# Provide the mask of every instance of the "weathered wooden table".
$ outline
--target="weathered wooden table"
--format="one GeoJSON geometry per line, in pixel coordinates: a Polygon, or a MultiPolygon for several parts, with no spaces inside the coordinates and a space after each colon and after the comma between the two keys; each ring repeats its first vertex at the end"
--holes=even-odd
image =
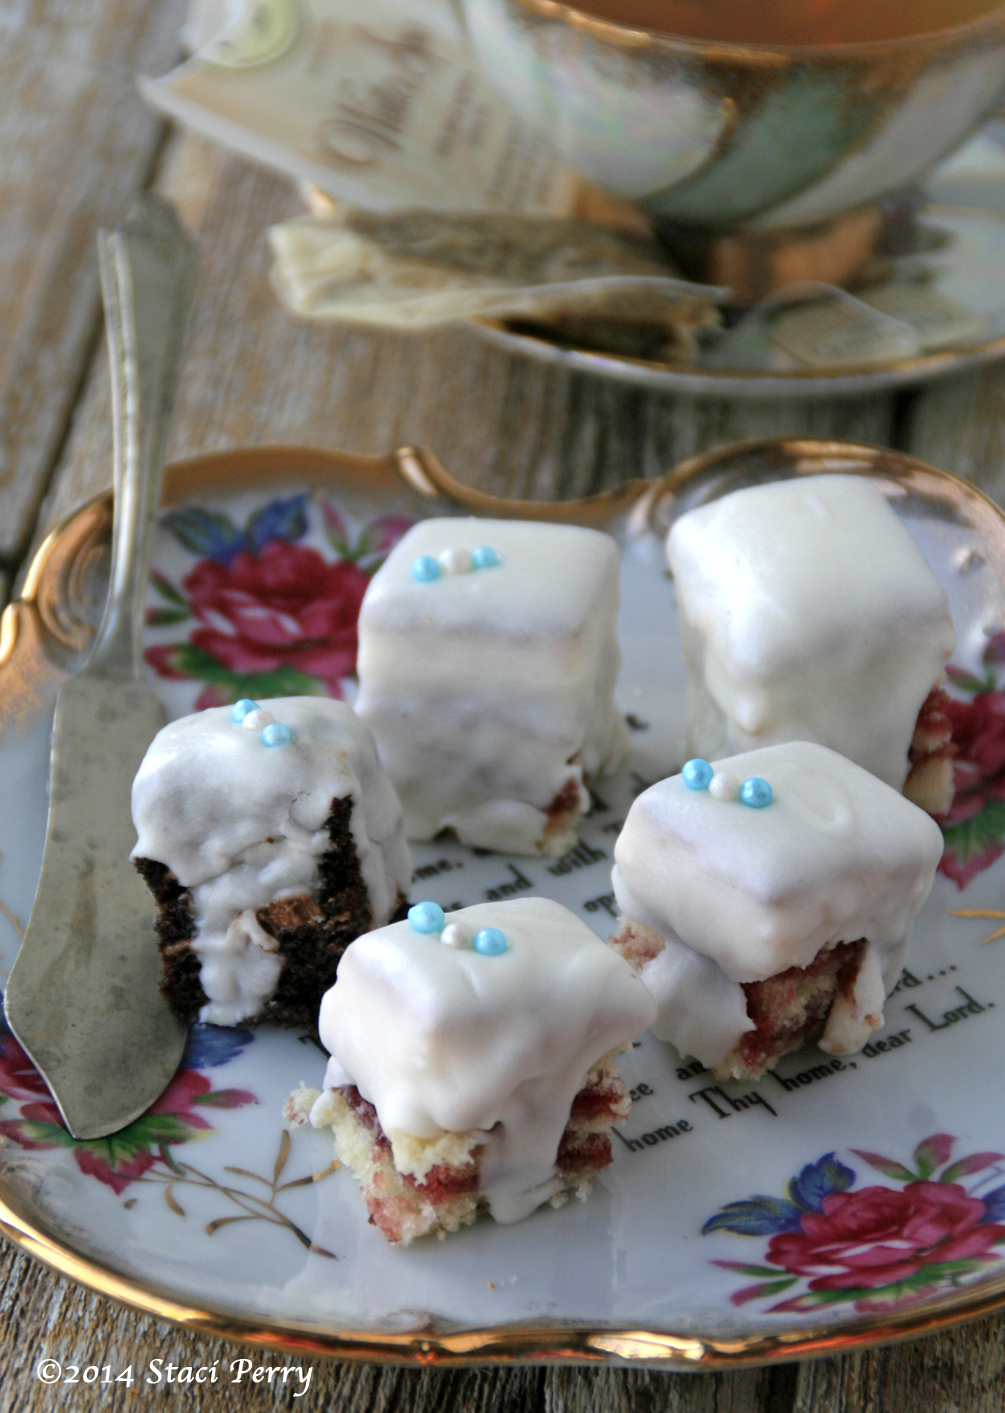
{"type": "MultiPolygon", "coordinates": [[[[94,240],[97,225],[122,218],[133,193],[150,185],[172,197],[201,243],[203,266],[170,446],[171,458],[234,445],[287,442],[382,453],[404,442],[429,444],[455,474],[485,488],[520,495],[581,495],[638,475],[656,475],[686,455],[732,440],[776,433],[836,436],[897,446],[968,476],[1000,500],[1005,494],[1005,366],[944,380],[921,392],[824,402],[741,403],[649,394],[511,357],[462,328],[416,339],[295,324],[279,307],[267,282],[265,227],[299,209],[289,186],[190,136],[165,130],[135,95],[136,72],[163,73],[176,59],[182,0],[0,0],[0,604],[15,587],[32,546],[70,511],[111,482],[110,414],[94,240]]],[[[413,1412],[507,1408],[566,1413],[620,1409],[762,1413],[924,1410],[928,1413],[999,1413],[1005,1401],[1005,1320],[993,1319],[893,1348],[766,1370],[701,1376],[584,1369],[413,1370],[317,1361],[305,1402],[293,1401],[293,1389],[256,1386],[47,1388],[34,1375],[39,1360],[144,1368],[152,1357],[199,1366],[240,1354],[238,1348],[137,1315],[55,1277],[4,1242],[0,1246],[0,1411],[62,1406],[134,1408],[158,1394],[200,1409],[298,1407],[413,1412]]]]}

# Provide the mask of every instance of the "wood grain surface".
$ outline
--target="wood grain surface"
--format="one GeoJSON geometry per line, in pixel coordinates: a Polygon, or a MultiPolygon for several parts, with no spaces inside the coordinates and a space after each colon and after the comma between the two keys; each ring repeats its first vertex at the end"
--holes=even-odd
{"type": "Polygon", "coordinates": [[[33,528],[40,496],[53,468],[101,322],[94,235],[99,225],[121,219],[134,192],[147,182],[162,134],[162,124],[144,108],[135,90],[136,72],[163,69],[177,53],[182,0],[6,0],[0,7],[0,326],[3,330],[0,359],[0,562],[12,562],[22,553],[33,528]]]}
{"type": "Polygon", "coordinates": [[[904,418],[906,448],[919,456],[976,482],[993,498],[1005,505],[1005,373],[1000,365],[950,378],[934,385],[914,401],[904,418]]]}
{"type": "MultiPolygon", "coordinates": [[[[656,475],[686,455],[736,439],[775,434],[825,435],[899,446],[966,475],[1000,498],[1005,497],[1005,368],[953,377],[917,393],[826,401],[749,403],[648,393],[530,361],[495,348],[466,328],[416,338],[296,323],[279,307],[268,285],[265,228],[301,208],[291,187],[191,136],[168,136],[134,96],[134,74],[166,70],[176,50],[181,0],[0,0],[0,314],[6,334],[0,354],[0,594],[24,565],[26,547],[111,480],[110,417],[93,245],[96,226],[123,215],[132,193],[151,183],[174,199],[200,243],[203,264],[169,449],[172,458],[235,445],[295,442],[381,453],[407,441],[430,444],[455,474],[479,486],[518,495],[579,495],[640,475],[656,475]]],[[[703,1375],[569,1368],[434,1370],[269,1356],[151,1320],[76,1287],[2,1242],[0,1249],[0,1410],[171,1407],[205,1410],[308,1408],[353,1413],[468,1413],[508,1409],[552,1413],[1001,1413],[1005,1399],[1005,1322],[996,1318],[888,1349],[763,1370],[703,1375]],[[135,1386],[47,1387],[34,1374],[43,1357],[136,1371],[135,1386]],[[307,1395],[294,1400],[294,1386],[232,1384],[229,1360],[312,1368],[307,1395]],[[142,1383],[152,1358],[195,1367],[217,1365],[219,1382],[201,1387],[142,1383]]]]}

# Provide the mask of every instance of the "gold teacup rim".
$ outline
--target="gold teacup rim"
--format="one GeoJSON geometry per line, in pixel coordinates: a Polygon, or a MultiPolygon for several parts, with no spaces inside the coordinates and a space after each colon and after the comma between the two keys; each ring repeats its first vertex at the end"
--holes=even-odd
{"type": "Polygon", "coordinates": [[[780,67],[791,61],[814,61],[884,58],[913,50],[953,48],[989,32],[999,31],[1005,34],[1005,3],[976,19],[942,29],[890,39],[827,44],[778,45],[751,42],[700,39],[624,24],[592,15],[563,0],[511,0],[515,4],[538,17],[562,21],[572,29],[620,48],[633,49],[654,48],[709,60],[735,62],[739,60],[768,67],[780,67]]]}

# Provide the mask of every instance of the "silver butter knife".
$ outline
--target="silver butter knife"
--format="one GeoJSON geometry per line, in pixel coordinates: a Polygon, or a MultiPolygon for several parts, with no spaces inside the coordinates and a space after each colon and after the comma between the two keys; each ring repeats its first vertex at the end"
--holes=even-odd
{"type": "Polygon", "coordinates": [[[165,711],[143,678],[142,637],[151,539],[159,503],[164,435],[176,385],[181,343],[195,279],[196,251],[169,204],[150,194],[139,199],[122,227],[99,233],[98,246],[111,369],[114,428],[114,521],[110,583],[104,614],[87,666],[59,690],[52,729],[48,824],[42,868],[29,926],[6,988],[4,1003],[8,1024],[48,1084],[71,1133],[78,1139],[96,1139],[118,1130],[142,1114],[167,1086],[181,1058],[186,1033],[159,990],[160,961],[153,928],[154,903],[128,857],[136,839],[130,812],[131,782],[154,735],[165,724],[165,711]]]}

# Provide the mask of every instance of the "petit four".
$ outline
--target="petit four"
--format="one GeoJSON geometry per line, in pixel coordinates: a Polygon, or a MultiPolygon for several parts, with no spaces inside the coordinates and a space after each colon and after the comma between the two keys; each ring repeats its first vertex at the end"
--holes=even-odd
{"type": "Polygon", "coordinates": [[[813,740],[840,752],[896,789],[905,793],[934,814],[946,811],[952,800],[952,753],[949,724],[937,686],[956,641],[946,595],[920,549],[879,488],[865,477],[834,474],[792,479],[743,489],[684,514],[671,528],[666,555],[674,577],[689,681],[687,753],[705,759],[792,740],[813,740]]]}
{"type": "Polygon", "coordinates": [[[289,697],[213,708],[173,721],[156,735],[133,782],[132,809],[138,840],[131,856],[159,904],[158,931],[163,962],[163,989],[181,1017],[228,1025],[266,1019],[289,1025],[315,1025],[321,996],[334,980],[339,957],[355,936],[400,914],[407,898],[411,867],[400,805],[382,768],[370,734],[346,704],[325,698],[289,697]]]}
{"type": "Polygon", "coordinates": [[[601,532],[564,525],[444,517],[417,523],[400,541],[369,585],[360,613],[357,712],[373,732],[383,762],[402,802],[409,838],[424,840],[451,828],[465,844],[525,854],[561,855],[575,842],[577,824],[589,801],[587,779],[621,763],[627,735],[613,696],[621,658],[616,639],[620,556],[615,541],[601,532]]]}
{"type": "Polygon", "coordinates": [[[573,914],[551,899],[528,898],[473,906],[445,914],[436,903],[422,902],[410,908],[408,919],[363,935],[345,951],[335,985],[322,1000],[318,1033],[331,1055],[322,1092],[301,1089],[292,1102],[317,1127],[333,1127],[337,1157],[353,1171],[373,1222],[390,1241],[405,1244],[426,1233],[456,1231],[486,1209],[501,1224],[521,1220],[545,1202],[556,1204],[571,1192],[585,1198],[595,1174],[612,1162],[610,1128],[629,1111],[629,1096],[612,1060],[653,1022],[657,1006],[630,966],[573,914]]]}
{"type": "Polygon", "coordinates": [[[713,762],[691,760],[680,774],[649,787],[634,801],[614,850],[613,888],[623,918],[611,944],[636,966],[659,1005],[654,1033],[725,1077],[755,1079],[789,1051],[814,1038],[830,1054],[854,1053],[882,1023],[885,997],[899,977],[913,920],[928,896],[943,848],[942,832],[928,815],[882,781],[837,753],[815,743],[791,742],[713,762]]]}

